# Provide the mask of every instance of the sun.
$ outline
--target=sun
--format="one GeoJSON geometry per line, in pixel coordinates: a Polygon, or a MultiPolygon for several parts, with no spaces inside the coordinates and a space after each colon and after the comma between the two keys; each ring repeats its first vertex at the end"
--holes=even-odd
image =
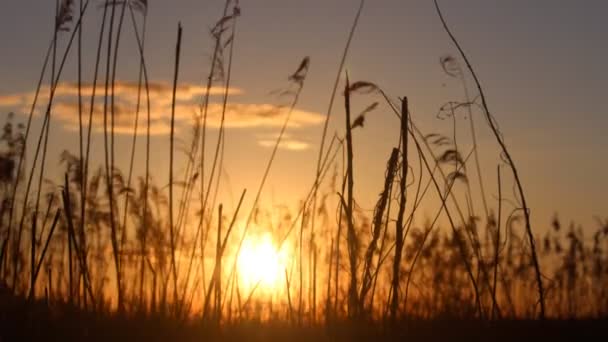
{"type": "Polygon", "coordinates": [[[243,243],[240,254],[238,258],[238,267],[239,277],[243,286],[247,289],[252,289],[255,287],[266,290],[277,290],[282,284],[282,277],[287,264],[287,254],[277,249],[274,244],[271,236],[268,232],[262,235],[247,237],[243,243]]]}

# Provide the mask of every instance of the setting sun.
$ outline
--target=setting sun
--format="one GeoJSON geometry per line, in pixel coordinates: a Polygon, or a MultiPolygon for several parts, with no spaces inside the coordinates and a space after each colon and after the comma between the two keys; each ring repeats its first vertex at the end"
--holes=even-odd
{"type": "Polygon", "coordinates": [[[259,287],[262,289],[274,290],[281,286],[281,276],[286,267],[287,253],[283,250],[277,250],[269,233],[258,236],[250,236],[244,242],[238,260],[238,268],[239,276],[243,285],[248,289],[259,287]]]}

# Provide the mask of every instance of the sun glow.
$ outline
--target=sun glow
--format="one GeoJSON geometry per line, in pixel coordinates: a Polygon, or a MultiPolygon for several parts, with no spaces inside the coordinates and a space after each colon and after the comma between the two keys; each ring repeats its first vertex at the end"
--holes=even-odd
{"type": "Polygon", "coordinates": [[[267,233],[256,237],[252,236],[245,239],[242,246],[238,261],[238,267],[239,277],[243,286],[249,289],[256,287],[260,290],[270,290],[275,291],[281,287],[284,273],[287,265],[287,253],[283,250],[278,250],[275,246],[270,234],[267,233]]]}

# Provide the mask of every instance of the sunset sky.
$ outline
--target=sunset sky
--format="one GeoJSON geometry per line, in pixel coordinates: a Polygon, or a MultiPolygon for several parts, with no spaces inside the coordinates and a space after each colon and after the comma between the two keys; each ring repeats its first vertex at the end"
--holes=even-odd
{"type": "MultiPolygon", "coordinates": [[[[499,1],[469,0],[440,2],[448,22],[473,63],[485,89],[489,104],[520,171],[532,210],[534,224],[544,229],[556,211],[562,219],[595,226],[594,216],[608,216],[607,148],[608,109],[605,101],[608,78],[606,37],[608,4],[605,0],[521,0],[499,1]]],[[[284,88],[303,57],[311,56],[311,68],[285,142],[276,159],[264,195],[269,202],[293,202],[304,197],[313,180],[322,127],[339,61],[359,0],[243,0],[237,28],[232,86],[227,124],[225,170],[230,180],[221,191],[238,196],[242,188],[256,189],[283,119],[265,115],[272,105],[285,103],[271,91],[284,88]]],[[[374,82],[393,97],[408,96],[413,119],[425,133],[450,132],[450,120],[440,120],[435,116],[443,103],[464,100],[459,82],[445,74],[439,63],[440,56],[457,55],[435,14],[432,0],[367,0],[346,65],[351,79],[374,82]]],[[[184,29],[178,112],[178,137],[188,143],[191,120],[200,101],[213,47],[208,32],[221,15],[222,0],[150,0],[146,49],[149,76],[153,84],[153,110],[156,121],[153,143],[155,178],[166,179],[168,155],[168,122],[177,24],[180,20],[184,29]]],[[[24,122],[51,36],[55,0],[5,0],[0,7],[0,39],[3,43],[0,59],[0,118],[10,111],[20,114],[17,119],[24,122]]],[[[398,120],[383,106],[367,116],[364,128],[355,130],[356,198],[363,209],[371,211],[382,185],[385,166],[392,147],[398,143],[398,120]]],[[[52,125],[50,164],[58,169],[58,153],[66,148],[77,153],[77,122],[70,99],[76,89],[69,84],[76,80],[76,59],[73,53],[67,64],[52,125]]],[[[127,113],[134,103],[133,90],[136,86],[139,61],[135,40],[129,23],[120,49],[117,94],[127,113]]],[[[476,116],[489,197],[494,198],[498,149],[482,116],[476,116]]],[[[101,11],[96,4],[85,16],[84,78],[91,82],[101,11]]],[[[336,98],[329,134],[342,131],[344,113],[342,96],[336,98]]],[[[103,139],[97,122],[93,151],[94,164],[103,165],[103,139]]],[[[212,96],[211,142],[217,134],[219,96],[212,96]]],[[[356,95],[354,102],[358,112],[379,98],[372,95],[356,95]]],[[[128,168],[128,148],[119,148],[116,161],[121,169],[128,168]]],[[[468,144],[465,120],[459,116],[463,147],[468,144]]],[[[119,135],[118,146],[129,146],[130,134],[119,135]]],[[[143,174],[142,150],[136,172],[143,174]]],[[[41,122],[38,117],[32,130],[37,136],[41,122]]],[[[124,120],[127,133],[130,118],[124,120]]],[[[63,42],[70,34],[62,33],[63,42]]]]}

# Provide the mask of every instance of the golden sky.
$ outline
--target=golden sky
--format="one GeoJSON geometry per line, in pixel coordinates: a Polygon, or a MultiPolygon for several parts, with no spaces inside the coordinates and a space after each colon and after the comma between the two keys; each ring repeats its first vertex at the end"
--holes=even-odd
{"type": "MultiPolygon", "coordinates": [[[[464,0],[441,2],[448,20],[475,65],[487,93],[489,104],[519,167],[537,226],[548,226],[554,211],[562,218],[592,225],[594,216],[605,216],[608,212],[605,149],[608,139],[604,131],[608,124],[604,94],[607,82],[605,33],[608,28],[603,17],[608,9],[606,1],[581,1],[523,0],[501,1],[464,0]]],[[[286,100],[273,91],[289,86],[287,78],[305,55],[311,58],[310,72],[264,193],[266,200],[293,202],[304,197],[313,180],[322,127],[340,57],[358,0],[258,0],[241,2],[242,13],[237,29],[233,75],[226,120],[225,173],[231,182],[222,189],[224,196],[257,187],[285,113],[286,100]]],[[[394,97],[408,95],[414,121],[427,133],[439,132],[451,135],[451,121],[437,118],[438,109],[447,101],[463,101],[461,84],[444,73],[439,63],[440,56],[456,54],[433,11],[431,0],[368,0],[346,64],[351,79],[373,81],[394,97]]],[[[170,1],[151,1],[149,9],[146,55],[151,83],[151,102],[155,179],[165,179],[167,173],[169,120],[176,26],[180,20],[185,30],[176,116],[178,140],[189,143],[191,122],[200,103],[213,45],[207,33],[221,15],[221,1],[176,0],[170,1]]],[[[3,45],[0,67],[0,116],[11,111],[27,114],[53,26],[53,1],[24,0],[5,3],[0,15],[0,41],[3,45]]],[[[359,205],[370,212],[381,188],[386,161],[398,138],[397,120],[383,105],[368,116],[364,128],[355,132],[356,196],[359,205]]],[[[126,26],[119,56],[116,114],[118,146],[128,146],[135,108],[139,59],[132,29],[126,26]]],[[[75,152],[78,140],[75,94],[76,63],[72,54],[57,93],[51,136],[51,157],[67,148],[75,152]]],[[[500,162],[499,152],[481,115],[477,115],[484,175],[490,195],[495,197],[495,165],[500,162]]],[[[90,93],[100,9],[95,7],[85,17],[84,61],[85,95],[90,93]]],[[[100,120],[102,101],[95,103],[93,159],[102,165],[102,140],[100,120]]],[[[216,139],[219,122],[221,89],[213,89],[210,108],[210,140],[216,139]]],[[[343,118],[342,97],[338,95],[329,132],[341,131],[343,118]]],[[[469,146],[465,113],[458,113],[460,145],[469,146]]],[[[371,94],[355,97],[354,104],[359,111],[380,98],[371,94]]],[[[117,161],[120,168],[128,167],[127,148],[118,150],[117,161]]],[[[37,113],[43,110],[49,91],[46,83],[37,113]]],[[[34,121],[33,132],[40,131],[40,115],[34,121]]],[[[58,159],[51,158],[50,165],[58,166],[58,159]]],[[[135,170],[141,175],[141,164],[135,170]]]]}

